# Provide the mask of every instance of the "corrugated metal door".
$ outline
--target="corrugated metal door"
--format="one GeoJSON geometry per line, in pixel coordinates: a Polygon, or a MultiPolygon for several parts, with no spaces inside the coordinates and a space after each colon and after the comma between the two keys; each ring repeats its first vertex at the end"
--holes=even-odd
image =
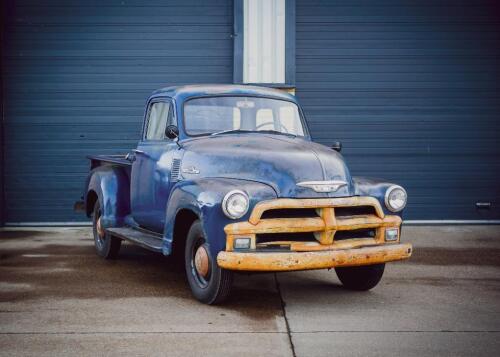
{"type": "Polygon", "coordinates": [[[138,139],[145,101],[151,91],[169,85],[193,83],[230,83],[232,79],[232,41],[233,9],[232,0],[164,0],[142,1],[97,0],[47,1],[23,0],[6,2],[4,44],[2,71],[5,90],[5,174],[6,222],[81,221],[83,216],[72,212],[72,204],[80,197],[88,167],[85,155],[101,153],[122,153],[134,147],[138,139]]]}
{"type": "Polygon", "coordinates": [[[500,74],[500,16],[495,1],[356,1],[317,1],[297,0],[297,95],[304,107],[315,139],[326,145],[339,138],[344,144],[344,153],[354,174],[388,178],[405,186],[409,192],[410,199],[406,219],[500,219],[500,213],[500,74]],[[491,210],[476,210],[476,202],[492,202],[491,210]]]}

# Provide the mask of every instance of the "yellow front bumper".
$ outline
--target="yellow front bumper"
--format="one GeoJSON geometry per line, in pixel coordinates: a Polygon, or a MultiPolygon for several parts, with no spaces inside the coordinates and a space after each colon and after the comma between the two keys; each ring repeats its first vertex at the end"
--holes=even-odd
{"type": "Polygon", "coordinates": [[[217,262],[220,267],[230,270],[249,271],[288,271],[320,269],[377,264],[406,259],[410,257],[412,252],[412,248],[411,244],[387,244],[385,245],[370,246],[351,249],[328,250],[304,252],[245,252],[223,251],[218,254],[217,258],[217,262]]]}
{"type": "Polygon", "coordinates": [[[318,269],[376,264],[405,259],[410,257],[413,247],[409,244],[399,244],[399,232],[402,219],[396,215],[385,215],[378,200],[372,197],[355,197],[311,199],[277,199],[259,202],[254,208],[248,220],[229,224],[224,227],[226,235],[226,250],[219,253],[216,260],[220,267],[231,270],[254,271],[284,271],[318,269]],[[277,209],[315,209],[316,215],[311,217],[262,218],[265,212],[277,209]],[[359,230],[361,229],[371,229],[376,231],[373,237],[343,239],[335,239],[337,232],[359,230]],[[348,215],[339,215],[336,210],[353,207],[372,207],[372,213],[348,215]],[[313,233],[316,241],[286,240],[288,234],[313,233]],[[243,251],[234,251],[234,241],[239,238],[250,239],[250,249],[243,251]],[[281,233],[281,239],[259,242],[258,235],[271,234],[281,233]],[[398,234],[395,240],[385,241],[386,229],[398,229],[398,234]]]}

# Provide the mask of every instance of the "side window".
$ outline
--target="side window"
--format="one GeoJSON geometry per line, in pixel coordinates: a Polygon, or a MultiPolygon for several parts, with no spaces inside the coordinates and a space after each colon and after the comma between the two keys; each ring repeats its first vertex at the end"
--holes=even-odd
{"type": "Polygon", "coordinates": [[[177,125],[176,119],[175,119],[174,115],[173,104],[171,103],[169,103],[169,108],[168,113],[167,122],[166,126],[171,125],[177,125]]]}
{"type": "Polygon", "coordinates": [[[165,137],[165,129],[167,125],[167,120],[173,121],[173,117],[172,114],[168,114],[171,112],[169,102],[156,102],[152,103],[148,112],[147,124],[146,135],[146,140],[163,140],[165,137]]]}

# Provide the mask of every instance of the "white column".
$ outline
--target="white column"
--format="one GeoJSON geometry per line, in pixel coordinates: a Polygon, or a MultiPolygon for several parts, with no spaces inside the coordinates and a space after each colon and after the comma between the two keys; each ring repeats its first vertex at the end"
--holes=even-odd
{"type": "Polygon", "coordinates": [[[244,0],[244,40],[243,63],[243,81],[246,83],[285,83],[285,0],[244,0]]]}

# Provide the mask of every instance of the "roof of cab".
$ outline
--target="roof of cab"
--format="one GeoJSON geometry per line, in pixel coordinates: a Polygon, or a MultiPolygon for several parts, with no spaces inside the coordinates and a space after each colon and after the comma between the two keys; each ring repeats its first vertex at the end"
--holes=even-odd
{"type": "Polygon", "coordinates": [[[175,99],[184,100],[192,97],[196,97],[222,95],[237,95],[241,96],[245,95],[252,96],[271,97],[294,101],[296,101],[295,97],[281,90],[265,87],[246,85],[220,84],[200,84],[196,85],[174,86],[160,89],[157,90],[152,93],[151,97],[167,96],[175,99]]]}

